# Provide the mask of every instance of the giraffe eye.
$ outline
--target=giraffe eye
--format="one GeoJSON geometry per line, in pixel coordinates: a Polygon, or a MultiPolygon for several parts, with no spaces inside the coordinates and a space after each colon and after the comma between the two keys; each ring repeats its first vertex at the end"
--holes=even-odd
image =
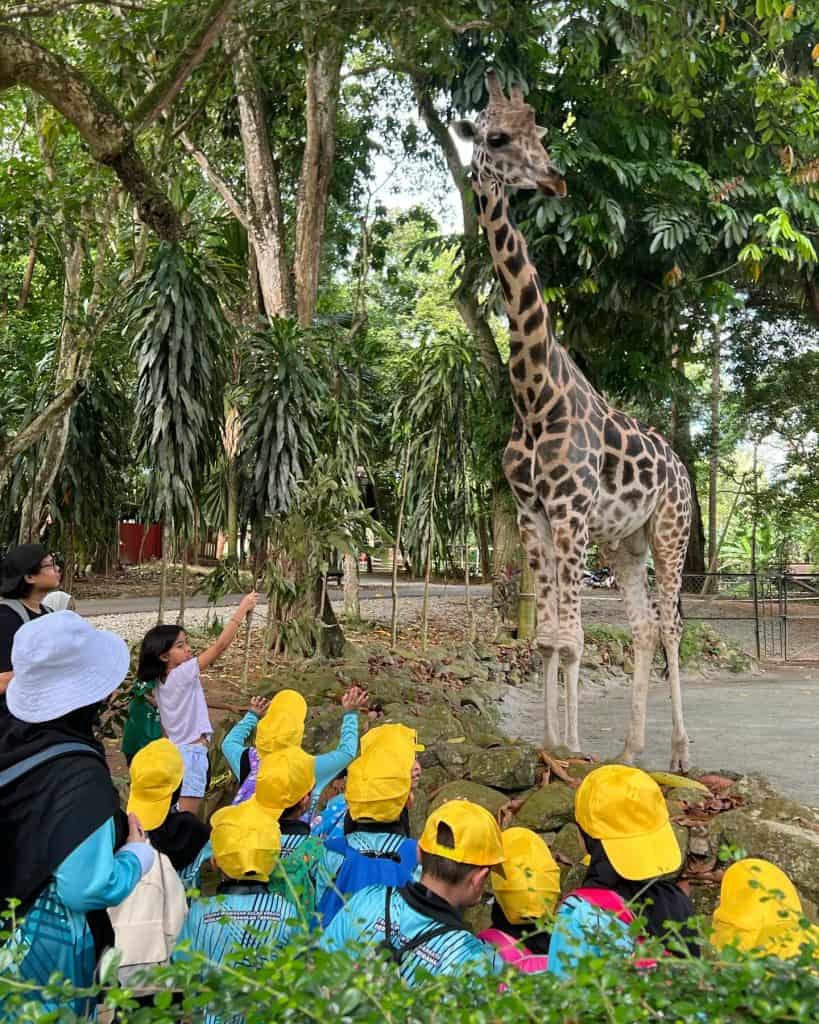
{"type": "Polygon", "coordinates": [[[500,148],[508,144],[511,140],[508,134],[501,132],[496,132],[488,135],[487,140],[488,145],[493,148],[500,148]]]}

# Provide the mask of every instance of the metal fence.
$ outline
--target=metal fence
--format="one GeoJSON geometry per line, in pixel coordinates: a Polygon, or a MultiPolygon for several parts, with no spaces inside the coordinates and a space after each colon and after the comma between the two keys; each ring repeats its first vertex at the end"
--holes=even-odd
{"type": "Polygon", "coordinates": [[[725,623],[721,631],[732,633],[747,647],[752,647],[758,659],[811,663],[819,661],[819,567],[801,566],[798,573],[783,567],[756,572],[724,572],[684,576],[682,592],[683,615],[686,619],[725,623]]]}

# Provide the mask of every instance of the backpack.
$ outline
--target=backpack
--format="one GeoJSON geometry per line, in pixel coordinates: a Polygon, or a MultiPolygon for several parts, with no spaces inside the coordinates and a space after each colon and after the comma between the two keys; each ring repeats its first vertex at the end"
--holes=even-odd
{"type": "Polygon", "coordinates": [[[378,948],[387,954],[391,960],[400,970],[403,960],[407,953],[411,952],[421,946],[426,942],[438,937],[463,930],[448,924],[436,924],[425,929],[409,941],[396,946],[392,942],[391,898],[395,887],[387,886],[385,894],[384,920],[385,924],[385,938],[378,944],[378,948]]]}
{"type": "MultiPolygon", "coordinates": [[[[33,620],[29,609],[19,600],[12,598],[0,598],[0,606],[6,606],[16,613],[21,620],[23,625],[33,620]]],[[[52,612],[51,608],[41,604],[42,613],[47,614],[52,612]]]]}
{"type": "Polygon", "coordinates": [[[131,977],[147,967],[168,962],[188,911],[184,886],[167,856],[157,851],[153,864],[126,899],[116,906],[107,909],[115,935],[115,947],[120,952],[119,979],[122,984],[128,984],[131,977]]]}
{"type": "Polygon", "coordinates": [[[479,940],[494,946],[503,961],[510,964],[524,973],[537,973],[546,971],[548,967],[548,955],[531,953],[523,947],[511,936],[497,928],[489,928],[478,935],[479,940]]]}
{"type": "Polygon", "coordinates": [[[369,886],[378,885],[398,887],[409,882],[417,865],[417,839],[404,839],[396,851],[359,851],[350,846],[345,837],[324,841],[325,849],[343,856],[344,861],[332,885],[327,888],[317,906],[325,928],[342,907],[346,898],[369,886]]]}
{"type": "Polygon", "coordinates": [[[620,895],[614,890],[598,888],[579,888],[567,894],[566,899],[572,896],[581,899],[594,906],[613,914],[626,925],[630,925],[634,920],[634,915],[620,895]]]}

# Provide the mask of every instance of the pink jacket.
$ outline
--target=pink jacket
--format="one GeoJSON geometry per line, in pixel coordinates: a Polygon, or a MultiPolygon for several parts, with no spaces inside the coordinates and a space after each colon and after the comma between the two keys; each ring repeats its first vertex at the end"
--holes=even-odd
{"type": "Polygon", "coordinates": [[[524,973],[535,973],[547,971],[548,966],[548,957],[544,955],[538,955],[530,953],[511,936],[497,928],[490,928],[477,935],[480,940],[491,944],[496,947],[500,956],[504,961],[513,965],[524,973]]]}

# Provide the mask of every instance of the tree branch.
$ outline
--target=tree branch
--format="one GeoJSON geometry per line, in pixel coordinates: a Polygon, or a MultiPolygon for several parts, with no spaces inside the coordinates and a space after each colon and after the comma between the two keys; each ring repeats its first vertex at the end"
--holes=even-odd
{"type": "Polygon", "coordinates": [[[171,66],[156,84],[135,107],[129,119],[132,130],[137,134],[152,123],[173,101],[182,89],[186,81],[201,63],[225,26],[233,10],[236,0],[213,0],[190,40],[178,55],[171,66]]]}
{"type": "Polygon", "coordinates": [[[115,107],[76,68],[8,25],[0,25],[0,92],[16,85],[26,86],[41,95],[74,125],[89,148],[94,159],[113,170],[136,202],[141,217],[163,240],[173,241],[182,236],[183,226],[177,211],[155,182],[138,154],[132,136],[115,107]]]}
{"type": "Polygon", "coordinates": [[[221,197],[233,215],[246,231],[248,226],[246,213],[240,202],[236,198],[228,185],[213,168],[207,157],[193,142],[186,133],[182,132],[179,136],[183,146],[201,168],[206,179],[221,197]]]}
{"type": "MultiPolygon", "coordinates": [[[[414,93],[425,125],[442,151],[452,178],[459,192],[463,221],[463,232],[466,237],[477,238],[479,234],[479,225],[474,206],[471,189],[454,140],[437,112],[429,92],[422,72],[415,70],[410,76],[414,93]]],[[[500,356],[494,335],[478,299],[477,290],[477,273],[466,264],[454,296],[455,305],[466,326],[477,342],[481,360],[489,375],[490,387],[497,390],[504,378],[505,368],[500,356]]]]}
{"type": "Polygon", "coordinates": [[[53,398],[49,404],[16,434],[0,452],[0,477],[2,477],[14,459],[44,434],[52,423],[61,417],[64,412],[82,395],[87,385],[86,381],[78,379],[73,381],[53,398]]]}
{"type": "Polygon", "coordinates": [[[29,17],[47,17],[56,15],[72,7],[83,6],[96,6],[115,7],[125,10],[141,12],[149,11],[153,9],[150,5],[136,2],[132,0],[60,0],[50,4],[20,4],[14,5],[7,9],[6,16],[10,18],[29,17]]]}

